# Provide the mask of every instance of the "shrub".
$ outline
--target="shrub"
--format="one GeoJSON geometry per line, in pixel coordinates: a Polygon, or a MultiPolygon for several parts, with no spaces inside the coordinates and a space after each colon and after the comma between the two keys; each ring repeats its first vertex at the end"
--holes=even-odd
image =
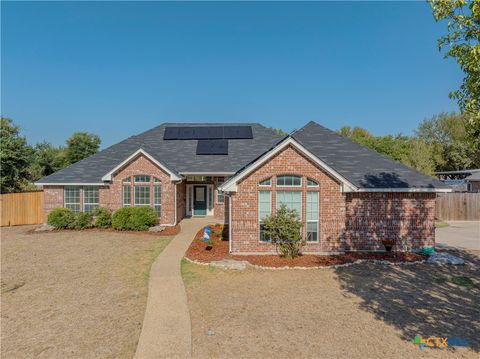
{"type": "Polygon", "coordinates": [[[301,232],[303,225],[302,221],[300,219],[299,214],[296,210],[290,209],[284,204],[282,204],[275,214],[264,219],[265,230],[271,239],[273,243],[277,245],[282,255],[288,258],[293,258],[300,255],[302,247],[306,244],[302,237],[301,232]]]}
{"type": "Polygon", "coordinates": [[[95,221],[94,225],[98,228],[106,228],[111,226],[112,222],[112,215],[109,209],[100,207],[95,209],[94,213],[95,221]]]}
{"type": "Polygon", "coordinates": [[[72,228],[73,224],[75,220],[75,215],[70,208],[55,208],[50,212],[48,216],[47,223],[57,229],[63,229],[72,228]]]}
{"type": "Polygon", "coordinates": [[[93,225],[93,216],[91,213],[79,212],[75,214],[75,218],[71,228],[76,229],[80,229],[91,228],[93,225]]]}
{"type": "Polygon", "coordinates": [[[113,214],[112,219],[112,228],[119,230],[148,230],[148,228],[155,225],[157,221],[157,216],[153,208],[144,206],[140,207],[125,207],[118,210],[113,214]]]}

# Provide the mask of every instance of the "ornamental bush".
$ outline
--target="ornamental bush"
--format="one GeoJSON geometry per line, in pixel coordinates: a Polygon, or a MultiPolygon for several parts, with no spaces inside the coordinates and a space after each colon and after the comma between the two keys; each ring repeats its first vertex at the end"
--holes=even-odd
{"type": "Polygon", "coordinates": [[[76,229],[84,229],[93,227],[93,215],[90,213],[83,212],[79,212],[75,214],[75,218],[71,227],[71,228],[76,229]]]}
{"type": "Polygon", "coordinates": [[[94,215],[95,219],[94,226],[98,228],[106,228],[111,226],[112,224],[112,215],[110,210],[106,208],[101,207],[94,209],[94,215]]]}
{"type": "Polygon", "coordinates": [[[70,208],[55,208],[50,212],[48,216],[47,223],[57,229],[65,229],[72,228],[73,224],[75,220],[75,215],[70,208]]]}
{"type": "Polygon", "coordinates": [[[119,230],[136,230],[140,231],[149,229],[149,227],[154,226],[157,222],[157,217],[156,213],[153,208],[145,206],[137,207],[125,207],[118,210],[113,214],[112,219],[112,228],[119,230]]]}
{"type": "Polygon", "coordinates": [[[305,245],[305,241],[301,235],[301,231],[303,224],[297,211],[293,209],[290,209],[283,203],[273,216],[267,216],[264,220],[264,224],[267,235],[271,238],[272,243],[276,244],[283,256],[291,259],[296,257],[301,254],[301,248],[305,245]]]}

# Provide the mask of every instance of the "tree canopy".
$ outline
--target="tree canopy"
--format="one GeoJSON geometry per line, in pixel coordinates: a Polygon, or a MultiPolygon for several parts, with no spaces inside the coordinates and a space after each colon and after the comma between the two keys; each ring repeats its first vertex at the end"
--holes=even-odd
{"type": "Polygon", "coordinates": [[[76,132],[67,140],[66,155],[67,161],[72,164],[92,155],[96,153],[100,147],[101,141],[99,136],[85,132],[76,132]]]}

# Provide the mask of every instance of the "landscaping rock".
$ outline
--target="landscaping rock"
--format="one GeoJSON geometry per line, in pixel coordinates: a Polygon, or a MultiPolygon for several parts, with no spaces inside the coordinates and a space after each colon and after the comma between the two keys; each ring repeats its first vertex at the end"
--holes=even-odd
{"type": "Polygon", "coordinates": [[[210,266],[219,268],[223,269],[227,269],[242,270],[246,269],[248,262],[244,261],[241,261],[226,259],[219,261],[214,261],[210,263],[210,266]]]}
{"type": "Polygon", "coordinates": [[[438,252],[433,254],[428,258],[427,263],[432,264],[445,264],[460,265],[464,264],[464,260],[462,258],[443,252],[438,253],[438,252]]]}
{"type": "Polygon", "coordinates": [[[159,225],[155,226],[149,228],[149,232],[160,232],[164,230],[165,228],[165,226],[159,225]]]}
{"type": "Polygon", "coordinates": [[[53,226],[46,224],[44,224],[40,226],[35,229],[35,232],[40,232],[53,231],[55,228],[53,226]]]}

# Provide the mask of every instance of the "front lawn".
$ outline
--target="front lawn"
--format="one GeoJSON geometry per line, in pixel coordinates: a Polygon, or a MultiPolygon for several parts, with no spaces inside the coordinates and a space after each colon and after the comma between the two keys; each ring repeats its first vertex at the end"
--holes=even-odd
{"type": "Polygon", "coordinates": [[[133,358],[142,326],[147,297],[148,279],[151,264],[173,237],[105,231],[63,231],[47,233],[31,233],[31,226],[2,228],[1,239],[1,317],[1,358],[14,358],[40,357],[47,358],[133,358]]]}
{"type": "Polygon", "coordinates": [[[467,260],[466,266],[435,266],[424,264],[398,266],[364,263],[335,269],[329,268],[306,270],[268,270],[248,269],[241,271],[216,269],[183,261],[182,272],[188,296],[192,327],[192,350],[194,358],[414,358],[427,356],[433,358],[478,358],[480,325],[480,257],[464,251],[460,255],[467,260]],[[471,347],[444,350],[425,348],[421,350],[411,342],[417,334],[423,337],[435,336],[468,338],[471,347]]]}

